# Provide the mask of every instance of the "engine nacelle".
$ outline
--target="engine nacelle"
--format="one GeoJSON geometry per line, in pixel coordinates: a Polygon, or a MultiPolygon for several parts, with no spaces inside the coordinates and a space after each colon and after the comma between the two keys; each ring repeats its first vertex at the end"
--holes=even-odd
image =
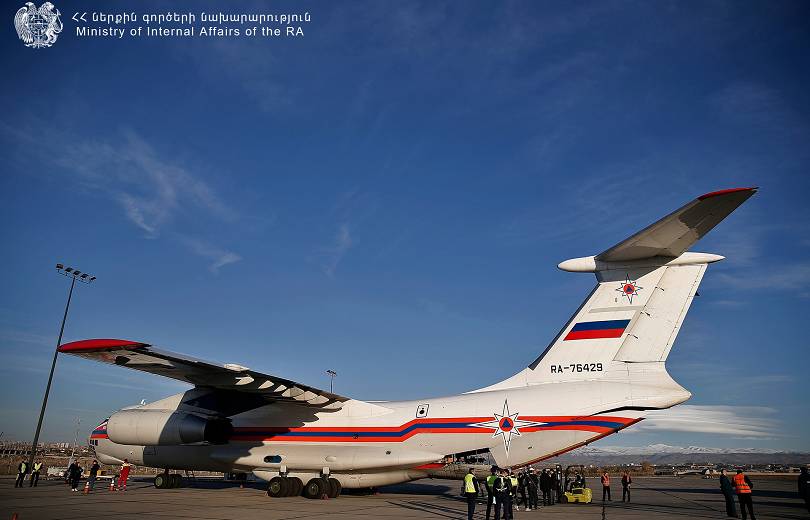
{"type": "Polygon", "coordinates": [[[151,446],[156,445],[175,445],[205,442],[213,444],[225,444],[232,432],[232,426],[229,420],[224,418],[207,418],[192,414],[167,410],[133,409],[115,412],[107,422],[107,433],[110,440],[118,444],[151,446]]]}

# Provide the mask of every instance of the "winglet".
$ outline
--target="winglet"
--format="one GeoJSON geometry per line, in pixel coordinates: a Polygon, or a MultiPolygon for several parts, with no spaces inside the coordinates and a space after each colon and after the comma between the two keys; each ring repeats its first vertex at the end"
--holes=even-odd
{"type": "Polygon", "coordinates": [[[735,188],[720,190],[704,194],[698,197],[698,200],[704,200],[708,198],[724,195],[730,193],[750,191],[754,191],[758,190],[758,187],[744,187],[740,188],[735,188]]]}
{"type": "Polygon", "coordinates": [[[64,344],[58,347],[58,351],[68,353],[91,352],[110,350],[129,350],[143,347],[148,345],[143,343],[117,339],[88,339],[64,344]]]}

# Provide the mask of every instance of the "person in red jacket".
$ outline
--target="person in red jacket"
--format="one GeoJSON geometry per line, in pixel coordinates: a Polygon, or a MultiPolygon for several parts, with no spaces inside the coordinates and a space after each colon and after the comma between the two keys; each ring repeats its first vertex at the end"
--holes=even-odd
{"type": "Polygon", "coordinates": [[[742,470],[737,470],[737,474],[733,477],[732,482],[738,496],[741,512],[742,520],[747,520],[746,507],[750,513],[751,520],[755,520],[755,516],[753,511],[752,496],[753,485],[749,478],[744,474],[742,470]]]}
{"type": "Polygon", "coordinates": [[[608,501],[612,501],[610,491],[610,476],[606,470],[601,477],[601,482],[603,490],[602,501],[604,502],[606,496],[608,501]]]}
{"type": "Polygon", "coordinates": [[[127,482],[131,467],[132,466],[128,463],[128,459],[124,459],[119,477],[118,488],[119,491],[126,491],[127,482]]]}

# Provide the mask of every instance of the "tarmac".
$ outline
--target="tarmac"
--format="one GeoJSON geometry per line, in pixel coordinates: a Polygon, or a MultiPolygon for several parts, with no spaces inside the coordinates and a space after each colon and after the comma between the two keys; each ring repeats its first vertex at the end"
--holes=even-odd
{"type": "MultiPolygon", "coordinates": [[[[243,489],[233,482],[201,480],[192,486],[176,489],[158,490],[146,479],[131,479],[127,492],[111,492],[103,487],[88,495],[72,491],[61,481],[41,481],[37,488],[14,489],[12,479],[0,479],[0,520],[11,519],[16,512],[18,520],[77,519],[129,519],[148,520],[174,518],[199,520],[306,519],[328,518],[345,519],[466,519],[466,502],[459,496],[461,481],[429,479],[382,488],[378,494],[349,490],[335,500],[309,500],[301,497],[272,499],[265,495],[265,484],[249,482],[243,489]]],[[[518,511],[514,518],[527,520],[533,518],[614,520],[625,519],[725,519],[724,502],[716,480],[705,480],[698,477],[636,477],[632,492],[632,503],[621,503],[621,488],[613,489],[613,501],[602,505],[601,489],[595,480],[589,482],[598,500],[591,504],[558,504],[535,511],[518,511]]],[[[810,519],[804,503],[798,499],[795,480],[763,480],[755,481],[754,507],[757,519],[810,519]]],[[[479,502],[475,518],[483,520],[486,504],[479,502]]]]}

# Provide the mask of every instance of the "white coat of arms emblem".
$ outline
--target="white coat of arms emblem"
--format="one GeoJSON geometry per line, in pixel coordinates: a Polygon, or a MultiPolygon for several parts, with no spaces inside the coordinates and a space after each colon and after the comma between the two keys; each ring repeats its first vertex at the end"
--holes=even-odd
{"type": "Polygon", "coordinates": [[[51,2],[44,2],[38,9],[32,1],[27,3],[17,11],[14,20],[15,27],[19,37],[27,47],[36,48],[50,47],[56,40],[63,27],[60,17],[60,13],[51,2]]]}

